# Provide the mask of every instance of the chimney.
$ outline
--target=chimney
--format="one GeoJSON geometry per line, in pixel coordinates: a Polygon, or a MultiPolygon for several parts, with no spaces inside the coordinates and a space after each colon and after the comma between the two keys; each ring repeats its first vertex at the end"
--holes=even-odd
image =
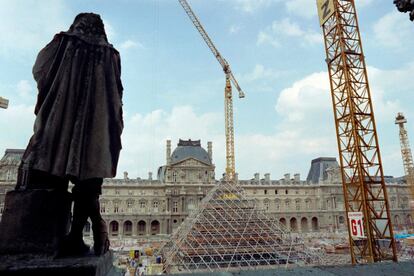
{"type": "Polygon", "coordinates": [[[288,173],[284,174],[284,179],[285,183],[289,183],[290,181],[290,175],[291,174],[288,173]]]}
{"type": "Polygon", "coordinates": [[[237,184],[239,180],[238,177],[238,175],[240,174],[236,173],[235,172],[234,179],[237,184]]]}
{"type": "Polygon", "coordinates": [[[124,179],[126,180],[130,179],[128,177],[128,172],[126,171],[124,171],[123,176],[124,174],[124,179]]]}
{"type": "Polygon", "coordinates": [[[270,183],[270,173],[267,173],[263,176],[265,176],[265,181],[266,183],[270,183]]]}
{"type": "Polygon", "coordinates": [[[154,173],[150,172],[148,174],[148,180],[151,180],[149,181],[153,180],[153,174],[154,173]]]}
{"type": "Polygon", "coordinates": [[[294,180],[296,183],[300,183],[300,175],[301,174],[297,173],[295,174],[294,175],[294,180]]]}
{"type": "Polygon", "coordinates": [[[254,180],[256,181],[260,181],[260,177],[259,173],[255,173],[254,176],[254,180]]]}
{"type": "Polygon", "coordinates": [[[208,154],[210,158],[211,162],[212,160],[212,143],[210,140],[207,144],[208,150],[208,154]]]}
{"type": "Polygon", "coordinates": [[[171,162],[171,140],[167,140],[166,143],[166,163],[168,166],[171,162]]]}

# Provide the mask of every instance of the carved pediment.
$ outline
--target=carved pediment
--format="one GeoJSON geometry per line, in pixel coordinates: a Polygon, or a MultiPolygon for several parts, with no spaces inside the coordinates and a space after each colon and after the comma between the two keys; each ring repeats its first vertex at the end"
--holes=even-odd
{"type": "Polygon", "coordinates": [[[172,165],[172,167],[199,167],[206,168],[210,167],[210,166],[200,161],[193,158],[189,158],[182,161],[172,165]]]}

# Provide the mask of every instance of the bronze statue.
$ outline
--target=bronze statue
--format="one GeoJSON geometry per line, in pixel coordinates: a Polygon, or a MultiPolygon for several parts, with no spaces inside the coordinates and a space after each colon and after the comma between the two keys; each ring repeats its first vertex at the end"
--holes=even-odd
{"type": "Polygon", "coordinates": [[[36,118],[34,126],[34,133],[30,140],[23,157],[16,186],[16,190],[41,189],[68,189],[68,180],[75,184],[72,193],[74,202],[72,223],[70,233],[62,243],[61,255],[77,255],[87,253],[90,248],[83,242],[83,229],[89,216],[91,220],[94,240],[94,251],[96,255],[101,255],[110,249],[106,225],[100,214],[99,198],[103,178],[115,177],[121,144],[120,137],[123,129],[122,108],[122,93],[123,89],[120,77],[121,71],[120,56],[117,50],[108,42],[100,15],[89,13],[80,13],[76,18],[68,31],[58,33],[48,45],[40,51],[33,68],[33,74],[38,86],[38,97],[35,109],[36,118]]]}
{"type": "Polygon", "coordinates": [[[414,21],[414,0],[394,0],[394,3],[399,11],[402,12],[410,12],[409,15],[411,21],[414,21]]]}

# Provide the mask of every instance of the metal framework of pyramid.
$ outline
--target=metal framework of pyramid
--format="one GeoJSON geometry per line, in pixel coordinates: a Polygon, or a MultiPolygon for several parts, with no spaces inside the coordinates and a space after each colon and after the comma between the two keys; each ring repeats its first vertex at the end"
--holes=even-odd
{"type": "Polygon", "coordinates": [[[160,249],[160,253],[163,257],[164,263],[164,272],[169,273],[187,273],[203,271],[221,271],[245,269],[260,269],[272,267],[299,265],[315,265],[321,263],[321,258],[319,254],[308,250],[301,239],[292,236],[278,221],[266,215],[264,211],[257,208],[255,199],[247,198],[242,187],[230,182],[222,182],[213,188],[201,202],[197,210],[193,211],[181,225],[172,235],[171,239],[160,249]]]}

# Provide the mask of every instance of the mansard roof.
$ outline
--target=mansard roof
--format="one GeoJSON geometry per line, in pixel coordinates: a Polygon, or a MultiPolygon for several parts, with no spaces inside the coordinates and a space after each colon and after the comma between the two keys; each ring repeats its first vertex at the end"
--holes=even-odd
{"type": "Polygon", "coordinates": [[[171,155],[171,163],[174,164],[178,163],[184,160],[191,158],[195,159],[208,165],[212,165],[212,161],[207,152],[204,148],[201,147],[201,145],[200,140],[192,141],[191,139],[189,140],[182,140],[180,139],[176,149],[175,149],[171,155]]]}

